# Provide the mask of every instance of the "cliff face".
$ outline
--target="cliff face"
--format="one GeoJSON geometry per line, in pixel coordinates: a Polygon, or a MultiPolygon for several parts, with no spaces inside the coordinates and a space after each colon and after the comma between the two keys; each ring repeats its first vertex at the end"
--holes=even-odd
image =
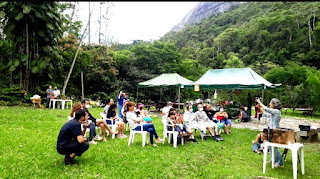
{"type": "Polygon", "coordinates": [[[216,15],[222,12],[228,11],[231,6],[234,5],[241,3],[242,2],[199,2],[196,7],[189,12],[182,20],[181,22],[180,22],[171,29],[171,31],[178,31],[183,29],[186,25],[191,24],[195,24],[199,22],[203,19],[212,15],[216,15]]]}

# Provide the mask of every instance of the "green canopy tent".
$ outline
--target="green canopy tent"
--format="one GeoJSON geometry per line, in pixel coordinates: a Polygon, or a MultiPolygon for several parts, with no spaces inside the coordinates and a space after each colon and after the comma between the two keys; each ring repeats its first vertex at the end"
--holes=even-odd
{"type": "MultiPolygon", "coordinates": [[[[266,80],[250,68],[228,68],[224,69],[213,69],[209,70],[201,77],[196,81],[191,84],[195,85],[199,85],[200,89],[202,88],[205,89],[259,89],[276,88],[281,86],[281,84],[273,84],[266,80]]],[[[263,90],[262,92],[262,99],[263,97],[263,90]]]]}
{"type": "Polygon", "coordinates": [[[179,90],[178,99],[179,104],[179,108],[178,111],[180,108],[180,88],[188,87],[186,88],[192,88],[193,85],[191,85],[192,81],[183,77],[176,73],[164,73],[166,74],[161,74],[161,75],[146,81],[138,83],[137,90],[137,100],[138,98],[138,88],[141,87],[162,87],[173,86],[177,86],[179,90]]]}

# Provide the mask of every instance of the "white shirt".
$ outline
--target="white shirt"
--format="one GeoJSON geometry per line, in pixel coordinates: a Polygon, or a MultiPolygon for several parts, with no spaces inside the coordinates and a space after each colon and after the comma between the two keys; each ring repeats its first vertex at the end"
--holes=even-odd
{"type": "Polygon", "coordinates": [[[130,129],[134,129],[139,125],[136,123],[133,122],[135,121],[140,121],[141,118],[137,117],[137,115],[133,112],[128,111],[126,114],[127,120],[129,124],[130,128],[130,129]]]}
{"type": "Polygon", "coordinates": [[[168,116],[169,112],[172,107],[173,106],[165,106],[164,108],[163,106],[162,112],[166,114],[166,118],[168,116]]]}
{"type": "Polygon", "coordinates": [[[183,116],[184,121],[186,121],[188,123],[197,122],[193,119],[195,118],[195,113],[189,111],[185,111],[184,115],[183,116]]]}
{"type": "Polygon", "coordinates": [[[58,90],[54,90],[53,92],[54,94],[54,98],[57,98],[60,94],[60,90],[56,89],[58,90]]]}

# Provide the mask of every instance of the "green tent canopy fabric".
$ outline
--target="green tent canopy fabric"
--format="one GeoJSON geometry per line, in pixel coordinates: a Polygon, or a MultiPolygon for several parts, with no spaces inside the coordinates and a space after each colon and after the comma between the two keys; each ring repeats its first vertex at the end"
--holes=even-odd
{"type": "Polygon", "coordinates": [[[214,88],[212,89],[259,89],[276,88],[281,86],[281,84],[273,84],[266,80],[255,72],[250,68],[227,68],[225,69],[214,69],[209,70],[201,77],[196,81],[191,84],[195,85],[199,85],[202,89],[214,88]]]}
{"type": "Polygon", "coordinates": [[[192,81],[185,78],[176,73],[165,73],[167,74],[162,74],[159,76],[143,82],[138,83],[138,87],[156,87],[175,86],[180,86],[180,87],[184,86],[189,87],[187,86],[191,87],[194,85],[191,85],[192,81]]]}

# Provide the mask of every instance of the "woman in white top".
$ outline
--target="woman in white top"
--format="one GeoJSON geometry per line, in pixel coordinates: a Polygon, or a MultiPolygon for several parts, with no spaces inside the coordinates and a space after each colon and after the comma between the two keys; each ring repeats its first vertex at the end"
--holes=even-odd
{"type": "MultiPolygon", "coordinates": [[[[138,125],[144,122],[142,117],[137,117],[137,116],[134,111],[134,106],[136,105],[132,102],[128,102],[127,104],[128,110],[126,114],[127,119],[129,123],[130,128],[131,130],[135,130],[140,131],[141,129],[141,125],[138,125]]],[[[153,124],[154,123],[144,123],[143,126],[143,131],[148,131],[150,134],[150,142],[153,146],[157,146],[157,145],[153,143],[153,135],[154,135],[156,139],[156,143],[160,143],[160,142],[164,143],[164,140],[162,139],[158,136],[153,124]]]]}

